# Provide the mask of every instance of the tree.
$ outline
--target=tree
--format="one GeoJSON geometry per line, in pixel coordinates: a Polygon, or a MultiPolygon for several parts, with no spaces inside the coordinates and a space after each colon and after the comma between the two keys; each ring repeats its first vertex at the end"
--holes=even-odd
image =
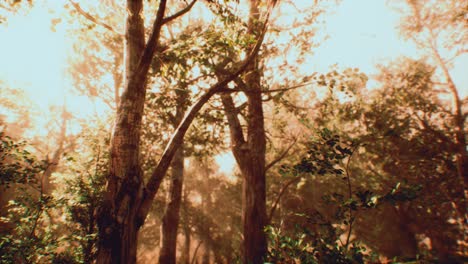
{"type": "MultiPolygon", "coordinates": [[[[413,200],[379,208],[374,214],[359,216],[354,230],[357,237],[374,249],[388,256],[410,257],[417,253],[426,254],[428,258],[438,258],[440,262],[457,263],[459,252],[458,240],[463,240],[463,221],[464,191],[457,174],[456,158],[457,152],[455,137],[451,136],[456,132],[455,117],[446,108],[446,103],[440,97],[440,90],[436,89],[434,72],[435,68],[423,60],[413,60],[404,58],[393,62],[389,65],[380,67],[380,73],[376,78],[381,85],[380,89],[374,90],[370,93],[364,93],[365,88],[354,85],[352,79],[343,83],[334,73],[323,78],[323,85],[329,86],[333,83],[329,96],[319,104],[321,114],[315,118],[317,124],[324,126],[332,126],[340,130],[341,135],[353,138],[362,145],[362,150],[353,160],[352,173],[361,187],[376,192],[401,182],[420,188],[413,200]],[[419,246],[422,239],[420,233],[431,240],[431,253],[419,246]],[[379,216],[386,221],[378,221],[379,228],[370,231],[368,227],[379,216]],[[388,247],[388,241],[400,241],[392,247],[388,247]],[[339,98],[347,94],[346,100],[339,98]],[[392,232],[387,232],[390,225],[392,232]]],[[[360,75],[348,70],[344,76],[360,75]]]]}
{"type": "Polygon", "coordinates": [[[259,39],[249,55],[244,62],[237,64],[232,73],[209,88],[192,106],[174,133],[156,167],[145,186],[143,179],[143,174],[140,165],[139,151],[142,119],[146,95],[146,84],[149,70],[154,56],[158,56],[159,52],[161,31],[164,25],[186,13],[192,8],[196,1],[192,2],[183,9],[171,16],[165,16],[167,0],[160,1],[156,17],[148,40],[145,45],[145,31],[142,17],[143,1],[127,1],[127,23],[125,36],[126,46],[126,72],[124,89],[118,110],[111,140],[110,157],[110,170],[107,182],[103,205],[98,212],[98,222],[100,239],[97,262],[102,263],[135,263],[138,232],[145,220],[162,180],[165,175],[173,157],[181,144],[185,133],[201,107],[214,95],[245,70],[259,50],[262,38],[259,39]]]}
{"type": "Polygon", "coordinates": [[[459,180],[464,184],[466,191],[468,188],[468,158],[465,123],[468,114],[464,112],[464,99],[460,97],[459,90],[452,77],[450,71],[450,65],[456,58],[466,54],[468,50],[466,46],[468,35],[466,32],[466,18],[468,10],[465,2],[456,0],[436,1],[407,0],[405,2],[410,10],[401,24],[401,29],[403,36],[412,40],[433,59],[434,63],[440,68],[444,82],[440,86],[444,88],[451,94],[453,102],[452,108],[456,129],[454,136],[457,148],[457,172],[459,180]]]}
{"type": "MultiPolygon", "coordinates": [[[[225,94],[221,95],[222,101],[229,125],[232,151],[241,171],[243,180],[243,186],[242,195],[243,199],[242,214],[243,228],[242,259],[244,263],[251,263],[256,264],[265,262],[267,247],[267,242],[264,230],[267,224],[266,203],[265,155],[266,151],[266,138],[264,124],[263,104],[262,99],[261,73],[259,67],[259,59],[257,56],[248,66],[246,70],[248,73],[244,78],[243,82],[245,86],[241,87],[247,98],[247,132],[244,134],[233,99],[230,94],[225,94]]],[[[262,33],[258,23],[260,19],[260,13],[259,6],[262,1],[254,0],[250,0],[250,5],[247,29],[247,33],[258,38],[262,33]]],[[[254,45],[250,45],[247,50],[252,49],[254,45]]]]}

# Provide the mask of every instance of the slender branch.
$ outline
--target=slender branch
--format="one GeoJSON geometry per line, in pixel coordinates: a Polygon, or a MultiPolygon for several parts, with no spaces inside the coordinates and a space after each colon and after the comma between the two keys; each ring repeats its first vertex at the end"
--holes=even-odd
{"type": "Polygon", "coordinates": [[[120,33],[117,31],[111,26],[101,21],[100,21],[88,12],[87,12],[81,8],[81,6],[77,3],[71,0],[69,0],[69,1],[75,9],[77,11],[87,19],[94,23],[103,27],[119,35],[120,36],[124,36],[124,34],[120,33]]]}
{"type": "Polygon", "coordinates": [[[224,109],[224,111],[226,115],[230,129],[231,145],[234,147],[239,147],[246,142],[243,133],[242,127],[239,120],[238,115],[237,117],[238,112],[235,106],[232,98],[231,95],[225,94],[220,94],[221,98],[224,109]]]}
{"type": "Polygon", "coordinates": [[[297,142],[297,138],[294,138],[293,142],[287,147],[287,149],[272,161],[265,167],[265,172],[266,172],[277,163],[283,159],[284,159],[291,149],[296,143],[297,142]]]}
{"type": "MultiPolygon", "coordinates": [[[[308,83],[304,83],[288,87],[284,88],[272,89],[266,90],[262,90],[259,92],[264,93],[270,93],[287,91],[303,87],[315,83],[313,82],[306,82],[308,83]]],[[[225,88],[220,92],[227,93],[239,92],[243,92],[245,91],[244,89],[234,88],[225,88]]]]}
{"type": "Polygon", "coordinates": [[[193,0],[190,4],[183,9],[176,13],[168,17],[164,18],[162,23],[165,24],[170,22],[185,14],[189,11],[191,10],[191,9],[197,1],[198,0],[193,0]]]}
{"type": "Polygon", "coordinates": [[[148,71],[159,43],[159,39],[161,31],[163,24],[163,20],[166,7],[167,0],[161,0],[160,2],[155,21],[154,20],[152,31],[148,40],[146,44],[145,48],[138,64],[138,66],[132,79],[132,81],[139,82],[142,78],[146,78],[148,71]]]}
{"type": "Polygon", "coordinates": [[[271,207],[270,212],[268,218],[268,223],[271,223],[271,221],[273,217],[277,207],[281,198],[284,194],[288,187],[290,186],[301,179],[301,177],[295,177],[286,183],[281,189],[273,204],[272,209],[271,207]]]}
{"type": "Polygon", "coordinates": [[[14,10],[15,9],[6,6],[6,5],[0,3],[0,8],[2,8],[8,11],[8,12],[12,12],[13,14],[14,10]]]}
{"type": "Polygon", "coordinates": [[[201,239],[194,251],[191,262],[189,263],[193,264],[195,263],[195,259],[197,255],[198,250],[203,242],[201,239]]]}

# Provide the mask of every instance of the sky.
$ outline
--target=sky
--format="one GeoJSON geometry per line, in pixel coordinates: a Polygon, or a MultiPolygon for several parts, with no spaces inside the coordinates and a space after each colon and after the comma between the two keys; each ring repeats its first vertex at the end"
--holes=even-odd
{"type": "Polygon", "coordinates": [[[373,73],[375,69],[374,65],[401,55],[416,55],[417,51],[413,45],[400,39],[396,27],[399,22],[400,18],[398,14],[387,6],[385,0],[344,0],[332,14],[327,18],[326,25],[327,34],[330,34],[330,38],[318,48],[315,52],[318,63],[317,68],[321,71],[326,71],[328,66],[335,63],[345,67],[358,67],[362,72],[373,73]]]}
{"type": "MultiPolygon", "coordinates": [[[[52,12],[45,4],[37,4],[26,14],[9,17],[8,26],[0,25],[0,78],[7,86],[24,89],[30,97],[39,111],[47,112],[50,105],[61,105],[66,99],[69,109],[73,112],[80,112],[83,116],[93,114],[92,103],[83,98],[74,97],[68,92],[71,88],[71,82],[66,72],[68,55],[72,50],[73,41],[67,33],[65,28],[60,24],[56,27],[55,32],[51,31],[50,19],[57,18],[57,13],[52,12]]],[[[314,71],[326,72],[332,64],[338,64],[340,68],[355,67],[366,73],[371,74],[375,73],[375,64],[384,63],[399,56],[408,56],[416,58],[420,55],[414,45],[404,41],[398,36],[397,25],[400,19],[398,14],[386,5],[387,0],[343,0],[339,6],[326,19],[326,31],[330,37],[315,50],[311,66],[314,71]]],[[[466,56],[455,64],[453,71],[455,80],[461,89],[460,94],[468,96],[468,75],[466,71],[468,63],[468,57],[466,56]]],[[[217,159],[222,171],[226,173],[232,172],[233,160],[228,154],[223,154],[217,159]]],[[[42,3],[56,4],[56,12],[61,12],[59,0],[47,0],[42,3]]],[[[0,97],[4,89],[0,86],[0,97]]]]}

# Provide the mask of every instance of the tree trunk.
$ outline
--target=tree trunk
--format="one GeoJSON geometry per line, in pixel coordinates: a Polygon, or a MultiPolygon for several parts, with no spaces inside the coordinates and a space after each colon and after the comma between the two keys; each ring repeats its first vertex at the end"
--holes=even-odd
{"type": "MultiPolygon", "coordinates": [[[[172,177],[169,192],[169,200],[162,220],[161,231],[161,247],[159,259],[159,263],[176,263],[177,234],[180,217],[179,213],[181,204],[184,173],[184,160],[185,158],[183,138],[179,147],[175,154],[171,165],[172,173],[172,177]]],[[[176,100],[176,110],[175,117],[172,124],[175,130],[180,125],[187,107],[188,101],[188,91],[187,87],[181,87],[175,90],[176,100]]]]}
{"type": "Polygon", "coordinates": [[[186,264],[190,264],[190,256],[191,236],[191,231],[187,209],[187,204],[186,206],[187,200],[186,195],[184,195],[183,210],[183,214],[184,218],[183,223],[184,241],[184,245],[182,250],[181,263],[186,264]]]}
{"type": "Polygon", "coordinates": [[[139,158],[140,134],[145,98],[146,82],[146,74],[141,78],[135,78],[139,62],[145,47],[144,25],[141,15],[143,7],[142,0],[136,1],[128,0],[127,5],[128,17],[127,15],[125,40],[126,48],[126,62],[125,89],[120,102],[111,140],[109,173],[103,204],[98,213],[99,240],[97,263],[122,263],[129,264],[136,263],[136,252],[138,233],[142,221],[136,218],[138,207],[143,197],[143,184],[139,158]]]}
{"type": "Polygon", "coordinates": [[[169,193],[169,202],[162,220],[161,233],[161,247],[159,259],[159,263],[176,263],[176,255],[177,233],[179,222],[179,211],[181,203],[184,172],[184,157],[183,144],[177,151],[173,159],[171,167],[172,169],[172,176],[169,193]]]}
{"type": "Polygon", "coordinates": [[[61,123],[60,131],[58,136],[57,143],[58,145],[51,158],[47,157],[47,167],[41,176],[41,180],[40,178],[42,192],[47,195],[51,195],[52,191],[53,191],[54,187],[51,182],[51,178],[52,174],[56,171],[60,162],[61,157],[65,151],[65,143],[67,140],[67,134],[66,136],[67,128],[67,123],[69,118],[67,114],[66,108],[67,107],[63,106],[61,117],[62,118],[61,123]]]}
{"type": "Polygon", "coordinates": [[[267,243],[264,229],[267,223],[266,209],[265,168],[265,148],[266,144],[264,126],[262,103],[260,91],[248,95],[249,112],[248,121],[248,138],[247,145],[249,153],[242,158],[238,159],[243,177],[243,209],[242,216],[244,240],[243,245],[243,259],[244,263],[263,263],[267,250],[267,243]]]}
{"type": "MultiPolygon", "coordinates": [[[[243,209],[242,216],[244,240],[243,245],[243,262],[257,264],[264,263],[267,251],[267,242],[264,230],[267,223],[266,204],[265,154],[266,150],[266,137],[265,133],[263,107],[261,89],[261,78],[258,65],[258,57],[249,66],[246,72],[245,82],[248,90],[246,92],[248,106],[247,127],[247,145],[248,155],[236,155],[244,179],[243,186],[243,209]]],[[[260,17],[258,7],[261,1],[257,0],[250,0],[250,12],[248,26],[248,33],[256,36],[260,35],[258,23],[260,17]]]]}
{"type": "MultiPolygon", "coordinates": [[[[243,192],[242,190],[243,203],[242,216],[244,240],[242,245],[243,263],[248,263],[259,264],[264,263],[267,251],[267,244],[266,235],[264,229],[267,224],[266,203],[265,157],[266,147],[266,138],[264,124],[264,120],[261,85],[261,78],[258,65],[258,58],[255,58],[248,66],[246,72],[248,73],[244,79],[246,86],[244,92],[247,98],[248,115],[247,118],[247,135],[246,140],[238,117],[238,113],[231,96],[225,93],[221,96],[230,129],[232,150],[235,158],[240,168],[243,178],[243,192]]],[[[259,0],[250,0],[250,15],[248,25],[248,33],[258,37],[261,33],[259,27],[259,0]]]]}

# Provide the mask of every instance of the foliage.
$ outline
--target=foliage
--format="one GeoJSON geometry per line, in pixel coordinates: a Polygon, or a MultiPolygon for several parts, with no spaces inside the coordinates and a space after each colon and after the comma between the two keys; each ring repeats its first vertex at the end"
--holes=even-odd
{"type": "Polygon", "coordinates": [[[317,137],[306,143],[307,149],[306,155],[296,164],[292,166],[281,166],[282,174],[292,174],[296,177],[327,177],[336,178],[346,182],[346,188],[340,192],[338,188],[330,190],[328,194],[322,195],[322,203],[327,207],[332,209],[335,213],[331,214],[314,209],[303,212],[296,212],[295,226],[291,228],[281,223],[281,227],[268,226],[266,230],[270,239],[270,260],[276,263],[294,263],[298,260],[302,263],[361,263],[372,258],[375,254],[365,254],[366,248],[357,240],[350,240],[358,213],[362,215],[386,202],[395,203],[414,200],[421,189],[418,185],[404,187],[399,183],[387,192],[375,193],[360,187],[354,190],[351,180],[350,162],[355,152],[359,147],[355,141],[345,139],[329,129],[325,128],[318,132],[317,137]]]}
{"type": "MultiPolygon", "coordinates": [[[[326,10],[315,3],[312,9],[303,10],[289,23],[272,17],[259,60],[268,140],[268,159],[283,164],[278,172],[268,171],[269,187],[285,180],[295,180],[278,200],[278,212],[266,228],[270,243],[269,261],[279,263],[376,263],[380,254],[394,260],[422,258],[438,262],[457,263],[461,254],[466,254],[466,245],[458,242],[466,240],[466,197],[456,169],[457,135],[466,133],[458,120],[465,121],[467,100],[460,98],[462,113],[458,114],[449,103],[451,94],[447,80],[441,82],[438,70],[426,60],[402,58],[378,67],[379,74],[371,77],[378,82],[377,87],[366,88],[369,77],[354,67],[339,71],[337,67],[325,74],[302,74],[303,64],[316,44],[318,18],[326,10]],[[308,138],[281,155],[275,145],[284,146],[285,136],[295,129],[308,138]],[[296,127],[290,115],[296,115],[301,123],[296,127]],[[307,86],[317,90],[301,91],[295,88],[307,86]],[[296,107],[295,103],[303,103],[304,107],[296,107]]],[[[0,131],[0,189],[2,198],[0,229],[0,263],[91,263],[95,260],[97,240],[95,210],[100,205],[109,158],[102,151],[108,144],[106,130],[98,135],[83,138],[78,151],[64,155],[66,159],[55,174],[57,191],[49,195],[42,191],[41,176],[51,165],[35,156],[28,142],[15,140],[0,131]]],[[[184,112],[200,93],[242,58],[244,49],[256,40],[246,35],[246,25],[236,1],[211,0],[203,2],[216,17],[209,21],[196,16],[166,24],[150,73],[141,141],[145,172],[151,171],[177,123],[176,115],[184,112]]],[[[235,260],[241,240],[241,185],[239,179],[216,174],[209,157],[226,149],[225,115],[218,101],[212,101],[202,110],[185,138],[186,155],[206,160],[205,164],[190,161],[185,184],[181,225],[193,244],[199,243],[216,259],[235,260]]],[[[95,6],[95,20],[106,21],[108,27],[101,27],[68,4],[73,16],[68,19],[80,42],[76,47],[70,67],[73,71],[73,84],[79,93],[115,109],[123,84],[123,42],[119,22],[125,12],[112,1],[105,1],[95,6]],[[112,11],[102,13],[103,7],[112,11]]],[[[438,1],[404,0],[408,16],[402,19],[401,30],[403,37],[413,39],[418,46],[431,52],[436,63],[450,67],[456,57],[466,53],[466,4],[462,1],[438,1]],[[447,56],[438,62],[438,53],[447,56]]],[[[2,89],[0,105],[18,119],[8,128],[18,135],[31,128],[32,102],[17,104],[24,96],[15,89],[2,89]]],[[[139,242],[153,251],[160,238],[155,230],[164,207],[165,195],[160,192],[139,242]]],[[[0,8],[8,13],[19,13],[31,1],[7,0],[0,8]]],[[[239,116],[248,121],[243,97],[233,93],[239,116]]],[[[278,1],[277,8],[286,14],[295,1],[278,1]]],[[[147,13],[154,13],[155,1],[149,1],[147,13]]],[[[269,188],[268,200],[274,201],[275,192],[269,188]]],[[[7,117],[0,115],[0,129],[7,117]]],[[[0,12],[0,24],[7,17],[0,12]]]]}
{"type": "Polygon", "coordinates": [[[25,141],[19,142],[14,141],[11,137],[5,135],[3,131],[0,131],[0,185],[7,188],[10,188],[12,184],[37,184],[37,180],[36,176],[46,168],[46,164],[37,160],[26,148],[27,143],[25,141]]]}
{"type": "Polygon", "coordinates": [[[78,164],[70,155],[67,159],[69,168],[75,168],[73,177],[64,184],[65,190],[59,196],[44,193],[41,184],[41,176],[47,168],[47,162],[39,160],[27,150],[28,142],[17,143],[10,138],[1,134],[1,158],[0,168],[2,179],[0,188],[13,190],[13,197],[1,197],[10,199],[6,208],[7,212],[1,219],[1,227],[0,250],[3,254],[0,258],[2,263],[12,263],[20,261],[22,263],[89,263],[93,262],[96,246],[96,226],[94,212],[101,200],[106,161],[97,151],[97,158],[78,164]],[[67,218],[60,218],[59,215],[65,215],[67,218]]]}
{"type": "Polygon", "coordinates": [[[67,214],[68,225],[73,231],[68,235],[67,240],[71,243],[78,243],[79,245],[75,252],[70,253],[81,263],[92,263],[95,258],[97,238],[97,228],[95,212],[101,203],[105,177],[107,170],[107,162],[105,158],[100,157],[100,153],[97,153],[96,159],[93,159],[83,166],[87,171],[77,173],[76,177],[67,181],[66,186],[65,195],[69,197],[62,200],[62,204],[67,214]]]}
{"type": "Polygon", "coordinates": [[[359,217],[359,223],[356,227],[356,235],[364,238],[376,250],[381,251],[390,256],[408,254],[413,255],[426,249],[418,247],[418,234],[422,234],[432,240],[432,255],[456,255],[456,240],[462,236],[463,228],[458,224],[463,214],[460,210],[465,207],[462,186],[456,175],[456,166],[454,162],[456,154],[456,117],[449,109],[443,93],[435,83],[434,68],[425,61],[402,58],[386,66],[380,66],[380,73],[376,78],[382,86],[368,93],[346,89],[352,100],[340,100],[336,93],[331,93],[319,104],[318,115],[314,121],[318,124],[334,126],[340,134],[348,137],[352,136],[361,146],[351,168],[360,186],[376,192],[396,185],[400,193],[396,195],[390,193],[384,198],[395,205],[377,208],[378,214],[359,217]],[[412,248],[416,251],[389,248],[384,241],[396,239],[407,249],[412,248]],[[366,226],[372,223],[383,226],[371,232],[366,226]],[[400,195],[404,198],[415,198],[410,202],[401,202],[400,195]],[[375,221],[374,217],[382,217],[385,221],[375,221]],[[394,231],[385,233],[390,227],[394,231]],[[401,189],[406,184],[411,187],[401,189]],[[453,219],[450,224],[446,219],[453,219]]]}
{"type": "MultiPolygon", "coordinates": [[[[327,224],[323,223],[322,229],[327,229],[328,236],[323,235],[319,236],[306,228],[298,226],[295,232],[291,235],[287,235],[282,233],[281,229],[270,226],[265,228],[270,240],[270,244],[269,261],[276,263],[337,263],[364,263],[364,256],[365,248],[354,242],[348,250],[336,242],[336,231],[331,224],[327,224]]],[[[312,219],[306,219],[310,221],[312,219]]]]}
{"type": "Polygon", "coordinates": [[[0,259],[2,263],[13,263],[19,261],[27,263],[47,262],[46,260],[51,258],[51,254],[57,246],[57,239],[54,237],[52,228],[42,225],[43,222],[50,222],[51,218],[46,214],[47,210],[54,207],[55,203],[51,196],[43,193],[41,184],[40,177],[47,167],[46,161],[38,161],[36,157],[26,150],[27,142],[16,142],[1,132],[0,135],[0,169],[1,183],[0,187],[3,192],[13,187],[16,194],[15,199],[10,200],[7,206],[5,206],[6,212],[1,219],[1,227],[0,250],[2,253],[0,259]]]}
{"type": "Polygon", "coordinates": [[[32,6],[33,2],[33,0],[5,0],[0,3],[0,25],[8,22],[8,18],[10,14],[15,14],[21,11],[25,10],[27,11],[32,6]]]}

